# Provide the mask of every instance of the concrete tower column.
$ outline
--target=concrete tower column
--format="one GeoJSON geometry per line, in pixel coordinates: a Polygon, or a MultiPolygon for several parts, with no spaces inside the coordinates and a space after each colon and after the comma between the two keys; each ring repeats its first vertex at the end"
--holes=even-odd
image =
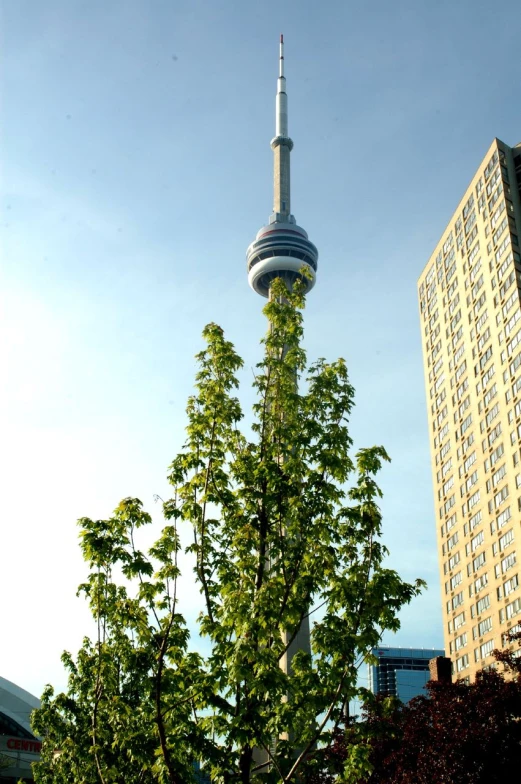
{"type": "Polygon", "coordinates": [[[274,154],[274,193],[273,212],[287,219],[288,219],[291,213],[290,196],[290,152],[293,145],[291,140],[275,137],[271,144],[274,154]]]}

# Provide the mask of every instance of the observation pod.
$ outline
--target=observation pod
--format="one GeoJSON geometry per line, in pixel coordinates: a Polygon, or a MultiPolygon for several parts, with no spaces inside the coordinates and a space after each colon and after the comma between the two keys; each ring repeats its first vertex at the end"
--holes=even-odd
{"type": "Polygon", "coordinates": [[[247,249],[248,282],[255,291],[265,297],[269,297],[269,291],[271,283],[277,277],[282,278],[290,290],[295,282],[299,278],[304,281],[306,294],[312,289],[315,284],[318,258],[317,248],[309,241],[306,231],[295,223],[275,221],[260,229],[255,240],[247,249]],[[301,271],[304,266],[309,272],[309,277],[303,277],[301,271]]]}

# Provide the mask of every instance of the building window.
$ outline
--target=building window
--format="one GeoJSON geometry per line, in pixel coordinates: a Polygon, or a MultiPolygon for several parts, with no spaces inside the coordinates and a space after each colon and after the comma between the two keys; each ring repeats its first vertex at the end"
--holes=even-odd
{"type": "Polygon", "coordinates": [[[503,585],[503,593],[505,597],[511,593],[518,588],[519,584],[518,575],[514,575],[513,577],[506,581],[503,585]]]}
{"type": "Polygon", "coordinates": [[[492,616],[485,619],[478,624],[478,637],[483,637],[487,632],[491,630],[492,626],[492,616]]]}
{"type": "Polygon", "coordinates": [[[477,535],[472,538],[470,543],[471,547],[471,551],[474,552],[484,541],[484,532],[480,531],[477,535]]]}
{"type": "Polygon", "coordinates": [[[482,552],[472,560],[472,564],[468,564],[468,575],[470,575],[471,571],[477,572],[486,562],[486,552],[482,552]]]}
{"type": "Polygon", "coordinates": [[[511,518],[511,508],[507,507],[496,519],[497,525],[498,530],[502,528],[511,518]]]}
{"type": "Polygon", "coordinates": [[[495,566],[495,575],[497,579],[501,574],[506,572],[516,564],[516,553],[512,552],[501,560],[501,563],[495,566]]]}
{"type": "MultiPolygon", "coordinates": [[[[455,616],[453,620],[453,626],[454,630],[456,630],[462,626],[465,622],[465,611],[462,611],[462,612],[455,616]]],[[[449,628],[449,632],[451,631],[449,628]]]]}
{"type": "Polygon", "coordinates": [[[481,615],[486,608],[487,610],[490,606],[490,595],[488,594],[485,596],[476,603],[476,609],[477,615],[481,615]]]}
{"type": "Polygon", "coordinates": [[[512,528],[501,537],[499,539],[499,550],[502,551],[514,541],[514,531],[512,528]]]}
{"type": "Polygon", "coordinates": [[[455,663],[457,672],[460,672],[469,666],[469,658],[468,654],[464,654],[461,658],[457,658],[455,663]]]}
{"type": "Polygon", "coordinates": [[[521,611],[521,598],[517,598],[512,602],[506,605],[505,608],[499,611],[500,622],[504,624],[505,620],[509,620],[516,615],[521,611]]]}

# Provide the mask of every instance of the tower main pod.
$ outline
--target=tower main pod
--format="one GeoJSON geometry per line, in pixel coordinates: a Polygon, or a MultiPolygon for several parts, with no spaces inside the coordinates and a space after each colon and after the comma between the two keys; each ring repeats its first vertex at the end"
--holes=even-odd
{"type": "Polygon", "coordinates": [[[290,193],[290,154],[294,144],[288,134],[288,102],[286,90],[286,79],[284,75],[284,42],[281,34],[280,42],[279,75],[277,82],[276,109],[276,131],[271,143],[274,155],[274,192],[273,211],[269,219],[269,223],[258,231],[255,240],[247,249],[247,267],[249,284],[255,291],[265,297],[269,297],[271,282],[276,278],[282,278],[290,289],[296,279],[301,277],[300,271],[304,266],[309,270],[309,277],[304,278],[307,292],[315,285],[318,257],[318,251],[314,244],[309,241],[306,231],[296,223],[295,217],[291,214],[290,193]]]}

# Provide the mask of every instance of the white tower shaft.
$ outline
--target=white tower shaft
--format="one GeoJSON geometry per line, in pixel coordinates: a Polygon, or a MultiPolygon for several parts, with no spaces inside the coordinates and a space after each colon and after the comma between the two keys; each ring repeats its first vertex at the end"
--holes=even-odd
{"type": "MultiPolygon", "coordinates": [[[[307,293],[315,283],[318,259],[318,252],[303,228],[299,226],[291,213],[290,196],[290,154],[294,144],[288,134],[288,102],[284,69],[284,42],[281,34],[279,57],[279,73],[277,81],[276,108],[276,134],[271,143],[274,155],[274,189],[273,212],[269,219],[269,224],[261,228],[247,250],[247,266],[249,283],[255,291],[265,297],[271,296],[271,283],[276,278],[283,279],[289,291],[297,279],[301,280],[307,293]],[[301,274],[303,266],[309,271],[305,277],[301,274]]],[[[306,613],[298,629],[283,631],[282,635],[286,651],[280,662],[281,669],[288,675],[292,674],[292,661],[298,650],[311,654],[309,618],[306,613]]],[[[257,765],[269,768],[269,755],[263,750],[256,748],[253,753],[257,765]]],[[[292,743],[291,730],[285,737],[292,743]]],[[[273,738],[274,745],[280,738],[273,738]]],[[[270,562],[270,554],[268,554],[268,567],[270,562]]],[[[288,693],[287,699],[292,699],[288,693]]]]}

